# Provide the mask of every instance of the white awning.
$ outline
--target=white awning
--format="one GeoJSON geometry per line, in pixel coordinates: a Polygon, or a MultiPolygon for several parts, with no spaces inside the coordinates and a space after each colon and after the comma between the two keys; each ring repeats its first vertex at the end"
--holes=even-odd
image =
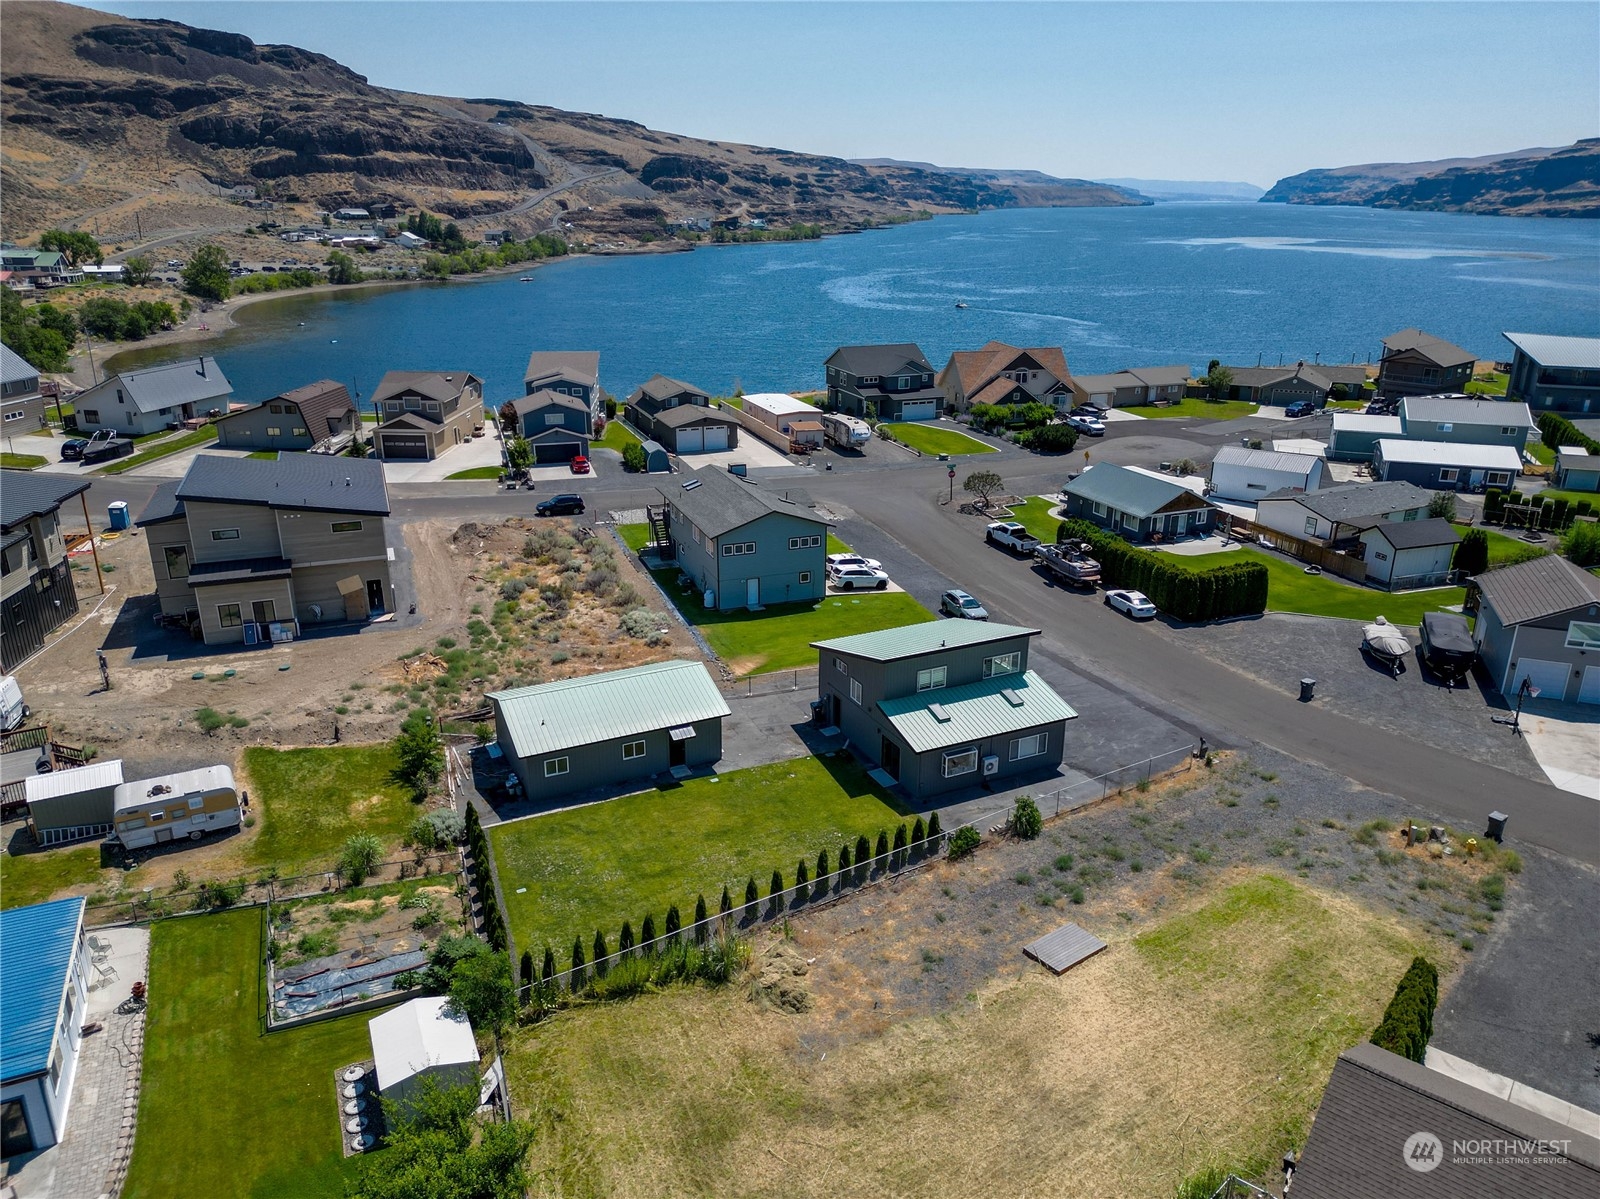
{"type": "Polygon", "coordinates": [[[691,725],[689,726],[680,726],[669,730],[669,735],[672,741],[681,741],[696,737],[696,729],[691,725]]]}

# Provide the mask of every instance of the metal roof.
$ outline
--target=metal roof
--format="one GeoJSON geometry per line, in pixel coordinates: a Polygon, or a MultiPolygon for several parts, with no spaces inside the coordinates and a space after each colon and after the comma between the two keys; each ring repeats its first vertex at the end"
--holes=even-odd
{"type": "Polygon", "coordinates": [[[357,513],[387,516],[390,510],[382,461],[315,454],[289,454],[270,460],[201,453],[195,457],[175,492],[178,500],[259,505],[278,508],[357,513]]]}
{"type": "Polygon", "coordinates": [[[1476,399],[1468,397],[1421,396],[1403,398],[1400,402],[1400,415],[1404,422],[1453,423],[1534,428],[1536,424],[1527,405],[1523,402],[1491,399],[1476,399]]]}
{"type": "Polygon", "coordinates": [[[1342,431],[1349,432],[1372,432],[1397,436],[1403,436],[1404,427],[1399,417],[1391,415],[1371,415],[1363,413],[1345,412],[1335,412],[1333,416],[1332,429],[1334,436],[1342,431]]]}
{"type": "Polygon", "coordinates": [[[1179,497],[1191,493],[1180,483],[1129,469],[1115,463],[1102,462],[1091,465],[1062,489],[1063,494],[1102,504],[1117,511],[1139,518],[1149,517],[1179,497]]]}
{"type": "Polygon", "coordinates": [[[1394,548],[1398,550],[1458,544],[1462,539],[1449,521],[1441,518],[1428,518],[1419,520],[1407,521],[1379,520],[1368,530],[1381,536],[1394,548]]]}
{"type": "Polygon", "coordinates": [[[889,661],[908,658],[944,649],[983,644],[1039,634],[1039,629],[982,621],[930,621],[813,642],[812,647],[879,661],[889,661]]]}
{"type": "Polygon", "coordinates": [[[119,389],[139,412],[147,413],[184,404],[205,404],[212,401],[222,401],[232,394],[232,386],[213,357],[205,355],[135,371],[119,372],[79,397],[79,405],[113,397],[119,389]]]}
{"type": "Polygon", "coordinates": [[[1023,952],[1059,975],[1080,962],[1107,948],[1106,943],[1074,923],[1069,923],[1025,946],[1023,952]]]}
{"type": "Polygon", "coordinates": [[[1005,735],[1076,717],[1077,713],[1038,675],[1030,670],[1020,675],[1004,675],[961,686],[934,689],[894,699],[880,700],[877,706],[916,754],[1005,735]]]}
{"type": "Polygon", "coordinates": [[[187,578],[188,584],[193,587],[200,587],[233,583],[242,581],[289,577],[292,572],[292,561],[281,557],[260,557],[191,564],[187,578]]]}
{"type": "Polygon", "coordinates": [[[1600,369],[1600,338],[1518,333],[1508,333],[1501,335],[1529,357],[1542,366],[1561,368],[1600,369]]]}
{"type": "Polygon", "coordinates": [[[1409,328],[1384,338],[1383,343],[1389,353],[1398,353],[1413,349],[1440,367],[1456,366],[1466,363],[1475,363],[1476,356],[1462,348],[1416,328],[1409,328]]]}
{"type": "Polygon", "coordinates": [[[75,961],[86,900],[75,897],[0,911],[0,944],[5,949],[0,959],[0,1079],[8,1082],[47,1071],[69,975],[75,961]]]}
{"type": "Polygon", "coordinates": [[[438,996],[415,999],[370,1019],[369,1030],[380,1094],[418,1074],[433,1067],[470,1064],[476,1073],[479,1059],[472,1027],[466,1016],[447,1013],[448,997],[438,996]]]}
{"type": "Polygon", "coordinates": [[[8,384],[32,379],[36,390],[40,372],[9,347],[0,345],[0,382],[8,384]]]}
{"type": "Polygon", "coordinates": [[[564,379],[592,386],[597,384],[600,355],[599,351],[533,351],[530,355],[524,377],[525,384],[545,380],[564,379]]]}
{"type": "Polygon", "coordinates": [[[1339,485],[1308,492],[1277,492],[1263,498],[1267,500],[1291,499],[1328,520],[1345,523],[1363,518],[1427,507],[1433,493],[1408,482],[1398,481],[1386,481],[1372,483],[1339,485]]]}
{"type": "Polygon", "coordinates": [[[180,480],[172,480],[160,484],[153,493],[149,501],[135,523],[139,527],[176,518],[184,514],[183,502],[176,497],[180,480]]]}
{"type": "Polygon", "coordinates": [[[758,408],[775,415],[820,415],[819,409],[786,393],[756,393],[743,396],[743,405],[746,411],[752,408],[758,408]]]}
{"type": "Polygon", "coordinates": [[[1522,563],[1489,570],[1475,577],[1474,581],[1483,599],[1495,612],[1502,625],[1511,626],[1573,610],[1600,604],[1600,579],[1553,553],[1522,563]]]}
{"type": "Polygon", "coordinates": [[[909,365],[919,372],[934,373],[920,347],[913,343],[895,343],[893,344],[846,346],[839,347],[825,361],[825,365],[838,367],[857,377],[893,375],[909,365]]]}
{"type": "Polygon", "coordinates": [[[1213,465],[1225,465],[1295,474],[1306,477],[1322,459],[1317,457],[1274,450],[1254,449],[1236,446],[1226,446],[1219,449],[1213,465]]]}
{"type": "Polygon", "coordinates": [[[1437,465],[1510,471],[1514,476],[1521,471],[1521,456],[1514,447],[1401,439],[1380,439],[1376,444],[1376,452],[1384,462],[1437,465]]]}
{"type": "Polygon", "coordinates": [[[115,788],[123,783],[122,760],[112,759],[31,776],[24,780],[24,793],[28,803],[78,794],[102,788],[115,788]]]}
{"type": "Polygon", "coordinates": [[[773,513],[790,516],[826,527],[830,524],[804,503],[763,487],[760,483],[741,478],[717,466],[706,466],[679,476],[677,485],[659,485],[660,494],[706,536],[718,537],[773,513]],[[690,481],[698,482],[698,486],[684,487],[690,481]]]}
{"type": "Polygon", "coordinates": [[[196,793],[235,789],[235,780],[231,768],[225,765],[215,765],[207,767],[124,783],[115,788],[112,807],[118,812],[147,803],[154,799],[179,799],[196,793]],[[167,789],[157,794],[153,792],[159,787],[167,789]]]}
{"type": "Polygon", "coordinates": [[[90,487],[92,481],[75,479],[69,476],[42,474],[27,471],[6,469],[0,471],[0,528],[9,529],[33,517],[43,515],[54,510],[67,500],[80,494],[90,487]]]}
{"type": "Polygon", "coordinates": [[[512,740],[511,751],[523,758],[589,745],[730,715],[730,710],[701,661],[673,660],[489,694],[512,740]]]}

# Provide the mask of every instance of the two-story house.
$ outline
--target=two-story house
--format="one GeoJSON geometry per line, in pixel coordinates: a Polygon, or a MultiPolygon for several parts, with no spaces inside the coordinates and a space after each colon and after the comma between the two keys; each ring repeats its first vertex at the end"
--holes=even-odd
{"type": "Polygon", "coordinates": [[[1109,374],[1076,376],[1069,383],[1073,392],[1070,403],[1093,403],[1103,408],[1175,403],[1184,399],[1189,383],[1192,368],[1184,365],[1130,368],[1109,374]]]}
{"type": "Polygon", "coordinates": [[[1526,684],[1542,699],[1600,706],[1600,661],[1589,663],[1587,653],[1600,651],[1600,578],[1553,554],[1484,572],[1473,579],[1473,590],[1478,599],[1474,636],[1484,666],[1494,686],[1509,700],[1526,684]]]}
{"type": "Polygon", "coordinates": [[[162,612],[197,621],[206,644],[254,643],[291,638],[302,624],[363,621],[394,606],[385,522],[390,510],[382,464],[378,460],[286,453],[271,461],[201,453],[179,481],[160,485],[136,524],[146,533],[162,612]]]}
{"type": "Polygon", "coordinates": [[[936,621],[819,641],[818,707],[824,722],[841,730],[855,752],[882,769],[918,801],[980,784],[1008,786],[1021,777],[1055,773],[1063,757],[1067,722],[1078,715],[1040,676],[1028,668],[1029,644],[1040,630],[980,621],[936,621]]]}
{"type": "MultiPolygon", "coordinates": [[[[1518,460],[1536,426],[1526,403],[1455,394],[1404,397],[1393,415],[1335,412],[1327,458],[1348,461],[1373,460],[1380,442],[1442,443],[1459,447],[1482,446],[1510,450],[1518,460]]],[[[1454,451],[1417,451],[1450,466],[1449,458],[1454,451]]],[[[1494,456],[1502,463],[1509,460],[1504,453],[1494,456]]],[[[1466,460],[1452,464],[1464,469],[1466,460]]]]}
{"type": "Polygon", "coordinates": [[[70,264],[64,254],[58,251],[35,250],[18,247],[6,247],[0,254],[0,267],[39,288],[84,282],[85,274],[81,268],[70,264]]]}
{"type": "Polygon", "coordinates": [[[707,606],[721,611],[803,601],[814,603],[825,595],[828,522],[805,505],[776,491],[713,466],[689,472],[678,486],[661,489],[667,513],[667,536],[681,570],[696,582],[707,606]]]}
{"type": "Polygon", "coordinates": [[[1087,520],[1132,542],[1172,540],[1189,536],[1204,536],[1211,530],[1217,510],[1201,496],[1174,479],[1106,462],[1092,464],[1063,488],[1064,514],[1070,518],[1087,520]]]}
{"type": "Polygon", "coordinates": [[[918,346],[905,343],[888,345],[845,346],[836,350],[826,361],[827,407],[863,419],[871,417],[885,421],[907,421],[935,419],[945,394],[934,382],[935,372],[918,346]]]}
{"type": "Polygon", "coordinates": [[[67,476],[0,469],[0,553],[3,557],[3,572],[0,577],[0,657],[7,672],[38,650],[47,636],[78,612],[78,602],[61,528],[59,508],[66,501],[87,491],[91,482],[67,476]]]}
{"type": "Polygon", "coordinates": [[[107,376],[101,383],[81,393],[75,401],[75,419],[80,430],[92,434],[107,429],[125,437],[153,433],[182,422],[220,416],[229,411],[232,387],[213,357],[208,355],[107,376]]]}
{"type": "Polygon", "coordinates": [[[1506,395],[1507,400],[1525,402],[1531,409],[1578,413],[1600,413],[1600,338],[1517,333],[1503,333],[1514,348],[1506,395]]]}
{"type": "Polygon", "coordinates": [[[8,347],[0,345],[0,434],[20,434],[45,428],[47,424],[45,403],[41,393],[39,371],[8,347]]]}
{"type": "Polygon", "coordinates": [[[373,438],[376,455],[385,460],[431,460],[469,439],[484,425],[483,380],[468,372],[390,371],[384,375],[372,397],[380,421],[373,438]]]}
{"type": "Polygon", "coordinates": [[[1062,349],[1058,347],[1017,348],[999,341],[991,341],[977,351],[955,351],[936,381],[943,392],[945,412],[967,412],[973,404],[1016,405],[1038,402],[1059,409],[1071,407],[1073,395],[1070,375],[1062,349]]]}
{"type": "Polygon", "coordinates": [[[1464,391],[1473,374],[1475,354],[1413,327],[1384,338],[1377,383],[1377,394],[1386,399],[1464,391]]]}
{"type": "Polygon", "coordinates": [[[231,413],[216,422],[219,447],[257,451],[312,451],[338,453],[345,449],[353,439],[360,418],[344,384],[324,379],[284,393],[260,404],[231,413]]]}
{"type": "Polygon", "coordinates": [[[584,399],[550,390],[541,390],[510,401],[517,434],[529,441],[536,464],[553,464],[570,461],[579,456],[588,457],[592,414],[584,399]]]}
{"type": "Polygon", "coordinates": [[[599,351],[535,351],[530,354],[524,377],[524,394],[530,396],[542,391],[575,397],[583,401],[591,414],[590,436],[594,420],[602,415],[603,393],[598,383],[599,351]]]}
{"type": "Polygon", "coordinates": [[[627,400],[626,409],[629,422],[643,437],[679,454],[722,451],[737,448],[740,422],[713,406],[707,393],[687,383],[658,374],[636,389],[627,400]]]}

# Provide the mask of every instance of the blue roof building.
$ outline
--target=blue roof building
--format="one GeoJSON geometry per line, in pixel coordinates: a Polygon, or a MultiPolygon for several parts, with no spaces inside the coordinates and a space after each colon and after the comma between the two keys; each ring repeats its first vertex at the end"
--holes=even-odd
{"type": "Polygon", "coordinates": [[[63,1136],[80,1046],[82,1018],[87,1005],[87,961],[84,950],[83,926],[85,899],[71,898],[0,911],[0,1129],[5,1157],[50,1147],[63,1136]]]}

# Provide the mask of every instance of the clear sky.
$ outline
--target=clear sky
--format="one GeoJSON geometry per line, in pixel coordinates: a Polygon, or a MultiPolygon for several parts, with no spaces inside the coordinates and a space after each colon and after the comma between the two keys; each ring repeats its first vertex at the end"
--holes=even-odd
{"type": "Polygon", "coordinates": [[[1240,180],[1262,184],[1312,167],[1478,155],[1600,136],[1600,3],[1028,3],[447,3],[113,0],[93,6],[134,17],[161,17],[323,52],[383,86],[451,96],[508,98],[636,120],[662,131],[850,157],[891,157],[965,166],[1033,168],[1065,176],[1240,180]]]}

